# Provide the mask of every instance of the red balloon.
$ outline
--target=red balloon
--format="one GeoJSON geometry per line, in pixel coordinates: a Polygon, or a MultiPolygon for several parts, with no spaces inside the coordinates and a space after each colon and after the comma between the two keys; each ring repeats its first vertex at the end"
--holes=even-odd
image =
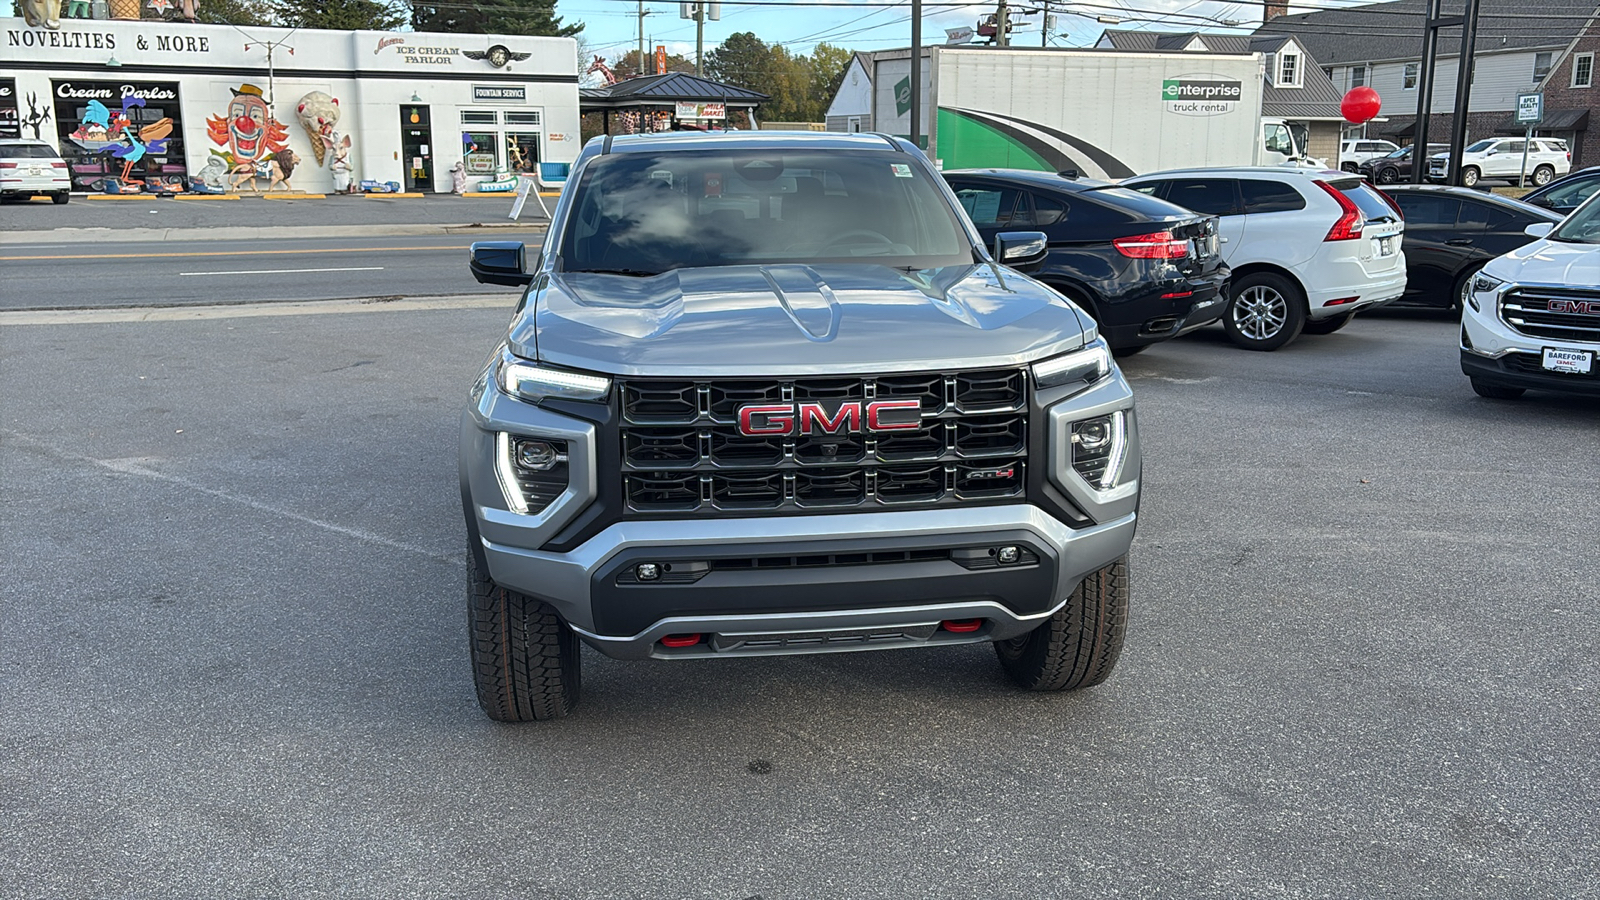
{"type": "Polygon", "coordinates": [[[1371,120],[1381,111],[1382,103],[1380,95],[1371,87],[1363,86],[1351,89],[1344,97],[1341,103],[1341,112],[1345,120],[1353,124],[1360,124],[1371,120]]]}

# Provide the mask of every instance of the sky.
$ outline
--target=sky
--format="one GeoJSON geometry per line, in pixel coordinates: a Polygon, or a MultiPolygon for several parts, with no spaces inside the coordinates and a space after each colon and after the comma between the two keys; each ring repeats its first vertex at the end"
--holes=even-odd
{"type": "MultiPolygon", "coordinates": [[[[705,23],[705,50],[709,52],[730,34],[747,30],[768,43],[783,43],[791,52],[808,53],[817,42],[825,42],[853,50],[868,51],[910,46],[910,6],[801,6],[739,5],[731,0],[722,6],[722,20],[705,23]]],[[[1072,4],[1077,13],[1059,15],[1050,46],[1090,46],[1105,27],[1146,27],[1158,30],[1222,30],[1221,21],[1244,21],[1251,30],[1260,19],[1261,4],[1216,2],[1212,0],[1093,0],[1092,5],[1072,4]],[[1095,14],[1125,16],[1123,24],[1112,26],[1096,22],[1095,14]],[[1112,7],[1129,9],[1124,13],[1113,12],[1112,7]]],[[[557,13],[566,22],[583,21],[589,51],[612,60],[638,45],[638,0],[558,0],[557,13]]],[[[680,18],[678,3],[645,2],[648,46],[663,45],[693,61],[695,48],[695,22],[680,18]]],[[[928,7],[923,16],[924,43],[943,43],[945,29],[974,25],[981,16],[994,12],[994,4],[959,7],[928,7]]],[[[1039,46],[1041,15],[1034,14],[1013,34],[1013,44],[1039,46]]],[[[1026,7],[1041,7],[1044,0],[1021,0],[1026,7]]]]}

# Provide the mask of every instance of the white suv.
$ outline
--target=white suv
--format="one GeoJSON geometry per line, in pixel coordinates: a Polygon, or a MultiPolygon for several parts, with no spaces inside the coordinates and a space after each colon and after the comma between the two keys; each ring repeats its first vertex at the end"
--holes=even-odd
{"type": "Polygon", "coordinates": [[[1398,145],[1386,140],[1375,140],[1359,139],[1341,141],[1339,160],[1339,169],[1348,172],[1356,173],[1362,163],[1388,155],[1399,149],[1398,145]]]}
{"type": "Polygon", "coordinates": [[[69,203],[71,186],[68,165],[50,144],[36,140],[0,139],[0,199],[30,199],[36,194],[49,194],[56,204],[69,203]]]}
{"type": "Polygon", "coordinates": [[[1600,396],[1600,239],[1600,198],[1600,194],[1586,201],[1556,227],[1542,222],[1528,227],[1528,234],[1544,237],[1489,262],[1473,279],[1464,298],[1461,337],[1461,366],[1478,395],[1494,399],[1514,399],[1530,388],[1600,396]]]}
{"type": "MultiPolygon", "coordinates": [[[[1480,140],[1466,147],[1463,152],[1461,181],[1464,186],[1472,187],[1482,178],[1507,178],[1515,181],[1522,175],[1525,139],[1520,138],[1493,138],[1480,140]]],[[[1564,140],[1535,137],[1527,147],[1526,171],[1533,184],[1543,187],[1559,176],[1567,175],[1571,168],[1570,153],[1564,140]]],[[[1428,176],[1430,181],[1443,181],[1447,175],[1449,153],[1442,153],[1430,157],[1428,176]]]]}
{"type": "Polygon", "coordinates": [[[1334,170],[1315,171],[1274,167],[1241,167],[1163,171],[1126,180],[1125,186],[1218,218],[1222,256],[1233,272],[1223,324],[1234,343],[1250,350],[1275,350],[1293,341],[1300,333],[1329,334],[1346,325],[1356,312],[1395,300],[1405,291],[1406,265],[1401,246],[1404,217],[1390,199],[1357,176],[1334,170]]]}

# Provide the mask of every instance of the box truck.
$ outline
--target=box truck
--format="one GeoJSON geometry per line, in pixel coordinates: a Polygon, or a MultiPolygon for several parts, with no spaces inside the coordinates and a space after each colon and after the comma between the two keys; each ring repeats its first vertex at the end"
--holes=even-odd
{"type": "MultiPolygon", "coordinates": [[[[1303,140],[1281,119],[1262,117],[1264,57],[1259,53],[1156,52],[963,47],[935,47],[925,50],[923,108],[936,113],[922,116],[930,154],[946,168],[1007,167],[1054,171],[1075,170],[1083,176],[1114,180],[1163,169],[1196,166],[1277,165],[1324,165],[1307,158],[1303,140]]],[[[876,54],[873,99],[874,130],[907,135],[910,106],[909,51],[876,54]]]]}

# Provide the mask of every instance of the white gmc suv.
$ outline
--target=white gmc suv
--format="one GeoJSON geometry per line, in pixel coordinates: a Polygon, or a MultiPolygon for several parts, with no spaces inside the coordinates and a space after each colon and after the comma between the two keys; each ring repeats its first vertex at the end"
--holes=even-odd
{"type": "Polygon", "coordinates": [[[1529,388],[1600,396],[1600,208],[1600,195],[1592,197],[1552,230],[1545,222],[1529,226],[1527,233],[1544,237],[1489,262],[1474,278],[1464,298],[1461,338],[1461,366],[1478,395],[1493,399],[1515,399],[1529,388]]]}
{"type": "Polygon", "coordinates": [[[1286,346],[1301,333],[1330,334],[1346,325],[1356,312],[1396,300],[1406,289],[1406,264],[1401,245],[1405,222],[1394,202],[1357,176],[1334,170],[1312,170],[1277,167],[1237,167],[1164,171],[1128,179],[1123,185],[1218,219],[1222,255],[1233,272],[1223,324],[1232,342],[1247,349],[1270,351],[1286,346]]]}

